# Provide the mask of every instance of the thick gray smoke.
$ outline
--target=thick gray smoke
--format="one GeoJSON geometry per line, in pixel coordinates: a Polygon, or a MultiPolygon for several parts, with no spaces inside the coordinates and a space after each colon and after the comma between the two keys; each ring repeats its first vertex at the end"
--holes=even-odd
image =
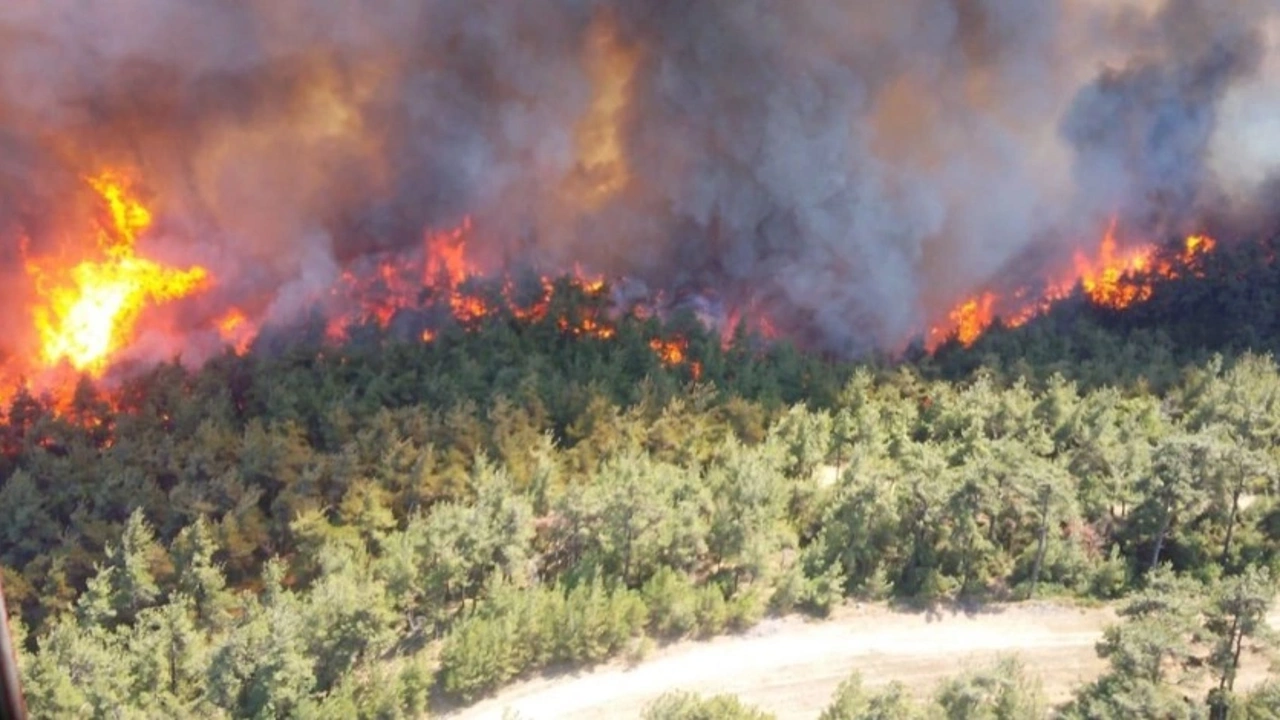
{"type": "Polygon", "coordinates": [[[1207,210],[1199,206],[1212,186],[1208,151],[1218,125],[1221,103],[1234,84],[1257,73],[1265,56],[1266,39],[1256,26],[1268,7],[1274,15],[1280,6],[1273,2],[1208,3],[1195,0],[1171,0],[1150,25],[1139,27],[1134,40],[1134,57],[1123,66],[1105,69],[1099,78],[1081,90],[1063,121],[1064,135],[1076,152],[1077,191],[1085,198],[1084,207],[1118,213],[1121,218],[1156,236],[1196,231],[1194,224],[1207,210]]]}
{"type": "Polygon", "coordinates": [[[104,165],[138,168],[165,220],[156,252],[212,266],[224,296],[257,298],[254,311],[279,320],[298,311],[346,265],[370,250],[419,247],[424,227],[445,228],[471,214],[483,249],[494,261],[515,258],[633,276],[672,291],[712,289],[732,303],[763,302],[781,329],[840,353],[899,345],[959,297],[996,280],[1009,261],[1033,248],[1089,243],[1115,214],[1145,240],[1194,225],[1205,203],[1248,192],[1265,179],[1276,156],[1258,146],[1276,137],[1249,124],[1250,145],[1222,140],[1246,137],[1238,97],[1279,93],[1280,4],[1272,0],[1043,0],[374,0],[358,3],[317,0],[8,0],[0,5],[0,232],[23,232],[36,243],[55,244],[78,193],[77,177],[104,165]]]}

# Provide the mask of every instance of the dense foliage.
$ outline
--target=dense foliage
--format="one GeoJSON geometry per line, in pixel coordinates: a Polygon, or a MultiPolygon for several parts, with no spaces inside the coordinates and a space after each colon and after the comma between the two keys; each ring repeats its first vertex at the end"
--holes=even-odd
{"type": "MultiPolygon", "coordinates": [[[[1169,683],[1142,632],[1187,638],[1186,661],[1206,632],[1222,639],[1203,660],[1228,679],[1243,648],[1265,640],[1256,602],[1273,591],[1279,536],[1280,373],[1269,356],[1237,353],[1280,317],[1261,292],[1232,291],[1239,261],[1224,253],[1213,308],[1246,302],[1242,328],[1225,330],[1193,312],[1156,343],[1128,317],[1100,319],[1079,308],[1074,332],[1061,331],[1067,309],[1021,331],[995,331],[970,350],[952,346],[915,364],[851,366],[740,335],[725,347],[692,319],[620,321],[616,339],[575,338],[552,323],[493,317],[481,327],[446,331],[432,343],[404,342],[367,327],[337,348],[304,331],[243,357],[224,355],[196,373],[173,363],[140,374],[109,399],[86,381],[65,413],[24,392],[10,404],[0,436],[0,567],[26,643],[22,672],[36,717],[416,717],[432,702],[468,701],[522,674],[558,665],[597,662],[660,640],[714,634],[751,625],[766,613],[825,612],[848,596],[920,603],[1017,599],[1050,594],[1129,599],[1128,628],[1107,637],[1114,672],[1087,689],[1070,711],[1084,718],[1165,706],[1186,689],[1169,683]],[[664,366],[649,348],[652,338],[679,336],[701,366],[664,366]],[[1153,610],[1180,583],[1207,583],[1212,605],[1153,610]]],[[[859,708],[907,701],[849,686],[828,717],[916,717],[907,713],[868,715],[859,708]]],[[[1142,313],[1173,312],[1204,291],[1180,279],[1161,289],[1142,313]]],[[[969,679],[944,694],[943,707],[1021,689],[969,679]]],[[[697,698],[676,696],[654,711],[663,717],[700,717],[697,698]]],[[[1241,707],[1227,679],[1196,707],[1241,707]]],[[[594,300],[565,294],[563,313],[578,312],[594,300]]]]}

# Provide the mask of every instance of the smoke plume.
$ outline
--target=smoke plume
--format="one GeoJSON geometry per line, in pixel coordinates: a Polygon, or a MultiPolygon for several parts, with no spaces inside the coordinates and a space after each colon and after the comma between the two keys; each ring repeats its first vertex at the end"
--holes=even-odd
{"type": "MultiPolygon", "coordinates": [[[[676,293],[713,290],[729,303],[762,305],[784,332],[842,354],[900,345],[957,297],[994,281],[1013,258],[1094,241],[1112,216],[1146,241],[1191,228],[1216,201],[1250,206],[1280,155],[1280,131],[1241,109],[1241,98],[1280,95],[1280,5],[1273,0],[1044,0],[520,0],[100,0],[8,0],[0,5],[0,234],[48,247],[62,243],[86,201],[77,178],[104,165],[137,169],[163,219],[152,250],[176,261],[206,263],[219,280],[214,295],[251,301],[262,319],[286,320],[349,265],[371,251],[420,248],[424,228],[448,228],[471,215],[481,251],[494,263],[515,260],[565,268],[575,261],[676,293]]],[[[18,256],[7,248],[0,255],[0,284],[21,274],[18,256]]]]}

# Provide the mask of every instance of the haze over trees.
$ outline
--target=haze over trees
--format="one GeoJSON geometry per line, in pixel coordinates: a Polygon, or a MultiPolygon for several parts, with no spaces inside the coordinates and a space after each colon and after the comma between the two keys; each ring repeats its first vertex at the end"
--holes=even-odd
{"type": "MultiPolygon", "coordinates": [[[[371,330],[339,348],[301,331],[278,347],[218,358],[197,373],[173,364],[146,371],[110,397],[86,381],[65,413],[24,392],[12,399],[0,432],[0,567],[21,638],[24,685],[35,717],[421,717],[433,703],[468,702],[524,674],[636,653],[649,641],[708,636],[748,627],[769,613],[825,613],[849,597],[928,604],[1069,596],[1119,602],[1123,621],[1099,645],[1110,669],[1061,710],[1065,717],[1270,717],[1275,685],[1245,693],[1235,685],[1241,658],[1272,645],[1264,617],[1276,590],[1280,541],[1280,373],[1270,355],[1279,307],[1256,287],[1275,287],[1274,267],[1223,253],[1202,279],[1162,283],[1150,302],[1115,317],[1090,308],[1066,308],[1017,331],[995,329],[969,349],[955,344],[909,362],[839,363],[739,334],[727,347],[690,318],[621,321],[616,338],[572,338],[546,323],[494,317],[476,330],[445,332],[432,343],[404,342],[371,330]],[[698,366],[662,363],[649,341],[682,336],[698,366]]],[[[1013,666],[955,679],[930,704],[849,681],[824,718],[1015,718],[1048,711],[1033,682],[1013,666]]],[[[734,700],[671,696],[650,710],[654,718],[761,717],[734,700]]]]}

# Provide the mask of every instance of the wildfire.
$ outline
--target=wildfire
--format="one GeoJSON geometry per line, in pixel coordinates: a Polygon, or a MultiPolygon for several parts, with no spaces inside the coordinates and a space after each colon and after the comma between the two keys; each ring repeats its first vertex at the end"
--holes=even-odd
{"type": "Polygon", "coordinates": [[[434,233],[427,233],[424,242],[426,259],[423,283],[429,286],[442,282],[450,287],[456,287],[461,284],[470,276],[477,274],[475,266],[469,262],[466,253],[466,242],[473,229],[471,216],[467,216],[459,226],[446,232],[434,233]]]}
{"type": "Polygon", "coordinates": [[[205,268],[175,269],[136,255],[137,240],[152,224],[152,213],[133,195],[130,183],[124,175],[109,171],[86,180],[99,195],[109,219],[95,223],[94,233],[99,257],[67,266],[58,258],[26,258],[26,271],[34,282],[38,299],[31,316],[41,341],[40,360],[50,368],[65,362],[76,370],[99,376],[114,355],[132,339],[138,317],[148,305],[163,303],[187,296],[206,288],[210,278],[205,268]]]}
{"type": "Polygon", "coordinates": [[[952,322],[957,339],[966,346],[972,344],[991,323],[994,317],[993,312],[997,297],[994,293],[986,292],[976,298],[972,298],[964,302],[950,312],[948,319],[952,322]]]}
{"type": "Polygon", "coordinates": [[[451,294],[450,303],[454,318],[461,324],[465,326],[473,326],[493,314],[497,312],[497,308],[490,306],[482,297],[456,291],[451,294]]]}
{"type": "MultiPolygon", "coordinates": [[[[99,378],[137,336],[141,318],[148,308],[202,291],[213,283],[205,267],[174,268],[140,255],[136,246],[153,224],[153,214],[136,193],[131,177],[111,170],[86,180],[97,196],[102,213],[91,227],[93,244],[80,255],[34,256],[23,246],[25,268],[33,283],[31,317],[40,345],[31,362],[16,354],[0,362],[0,403],[7,403],[9,390],[32,380],[34,392],[49,393],[58,408],[68,406],[79,373],[99,378]]],[[[465,332],[475,331],[492,321],[532,324],[548,323],[565,337],[608,342],[619,337],[618,308],[612,307],[605,277],[590,275],[577,265],[565,280],[532,276],[520,282],[510,276],[486,277],[468,248],[475,229],[469,216],[453,229],[425,232],[421,253],[415,256],[386,255],[346,269],[326,297],[315,298],[330,312],[326,332],[331,340],[346,339],[350,328],[368,322],[387,329],[402,313],[409,313],[408,325],[424,344],[439,340],[442,318],[450,319],[465,332]],[[567,304],[556,297],[566,291],[572,295],[567,304]]],[[[257,320],[237,305],[211,318],[206,328],[237,354],[247,354],[259,330],[257,320]]],[[[702,365],[690,357],[687,339],[655,339],[648,345],[665,368],[688,367],[695,379],[701,376],[702,365]]]]}
{"type": "Polygon", "coordinates": [[[779,331],[765,308],[761,307],[757,300],[753,300],[744,307],[733,307],[728,314],[727,321],[720,328],[720,339],[722,347],[726,348],[730,346],[739,330],[750,332],[766,340],[775,340],[780,337],[779,331]]]}
{"type": "Polygon", "coordinates": [[[610,324],[601,322],[596,318],[589,315],[574,322],[567,318],[560,318],[557,322],[558,328],[563,332],[575,337],[587,337],[607,340],[616,336],[616,329],[610,324]]]}
{"type": "Polygon", "coordinates": [[[650,349],[656,354],[663,365],[670,368],[677,367],[687,364],[695,380],[701,378],[702,368],[701,362],[691,361],[688,355],[688,339],[681,337],[667,340],[659,338],[652,339],[649,343],[650,349]]]}
{"type": "MultiPolygon", "coordinates": [[[[348,327],[359,322],[372,322],[385,329],[400,312],[441,308],[464,330],[475,331],[489,320],[504,317],[523,323],[553,322],[560,333],[573,338],[607,341],[618,337],[618,328],[606,315],[607,283],[604,277],[592,275],[576,264],[566,286],[587,301],[575,303],[552,316],[553,305],[559,286],[548,276],[533,278],[522,286],[511,276],[502,277],[500,282],[489,282],[468,252],[469,241],[475,231],[470,217],[453,229],[425,233],[422,256],[415,261],[402,258],[380,261],[372,273],[345,272],[333,292],[336,301],[351,303],[355,308],[337,315],[327,326],[327,334],[336,341],[346,337],[348,327]]],[[[701,365],[688,357],[688,342],[683,339],[653,341],[650,345],[665,367],[688,365],[697,379],[701,373],[701,365]]],[[[248,327],[241,315],[232,314],[218,323],[224,337],[229,343],[236,330],[248,327]]],[[[420,330],[417,337],[424,343],[434,343],[439,336],[437,326],[420,330]]]]}
{"type": "Polygon", "coordinates": [[[687,341],[680,339],[667,341],[657,338],[650,341],[650,347],[664,364],[673,365],[677,365],[684,362],[687,349],[687,341]]]}
{"type": "Polygon", "coordinates": [[[513,314],[517,319],[527,322],[540,322],[547,316],[554,293],[554,284],[546,277],[540,279],[540,294],[537,299],[527,305],[521,304],[515,297],[516,289],[512,281],[508,280],[504,286],[503,293],[510,307],[513,314]]]}
{"type": "Polygon", "coordinates": [[[1177,254],[1162,256],[1155,245],[1146,245],[1125,251],[1120,250],[1113,222],[1103,237],[1095,258],[1079,253],[1074,256],[1071,269],[1035,295],[1025,286],[1006,297],[991,291],[985,291],[963,301],[948,313],[946,324],[931,329],[928,344],[930,351],[952,336],[965,347],[972,344],[1001,316],[1008,327],[1019,327],[1045,312],[1054,304],[1068,297],[1078,288],[1091,303],[1098,307],[1120,310],[1150,299],[1157,279],[1175,279],[1187,271],[1196,272],[1198,259],[1214,249],[1217,242],[1205,235],[1188,236],[1177,254]]]}
{"type": "MultiPolygon", "coordinates": [[[[342,274],[327,300],[331,318],[327,330],[332,339],[344,339],[352,326],[368,322],[387,329],[404,313],[410,314],[401,325],[424,343],[437,342],[449,321],[464,332],[474,332],[492,322],[543,324],[570,338],[607,341],[619,338],[619,315],[629,312],[641,320],[658,312],[658,306],[639,304],[629,310],[611,306],[608,283],[576,266],[569,278],[486,276],[468,247],[476,230],[469,216],[454,228],[425,232],[418,255],[365,258],[342,274]],[[570,292],[569,303],[557,296],[570,292]]],[[[173,268],[139,255],[136,245],[153,224],[152,212],[137,196],[129,178],[120,172],[106,172],[86,180],[98,196],[101,212],[91,229],[94,242],[86,254],[68,263],[65,257],[34,257],[22,246],[26,269],[34,284],[31,316],[40,344],[31,362],[12,357],[0,365],[0,375],[6,384],[38,375],[40,391],[70,397],[74,371],[98,377],[136,336],[137,324],[146,308],[197,293],[213,282],[205,267],[173,268]]],[[[1025,286],[1006,294],[988,289],[958,303],[928,337],[931,350],[950,337],[968,347],[1000,317],[1008,326],[1020,326],[1076,292],[1098,307],[1119,310],[1151,298],[1156,280],[1199,271],[1198,259],[1215,249],[1213,238],[1192,235],[1173,253],[1150,246],[1122,249],[1112,224],[1092,257],[1079,252],[1067,270],[1041,287],[1025,286]]],[[[230,307],[207,326],[238,354],[247,353],[258,331],[257,323],[241,307],[230,307]]],[[[704,372],[685,337],[652,337],[647,345],[663,367],[688,369],[696,380],[704,372]]],[[[731,310],[722,341],[729,342],[737,325],[747,325],[771,338],[777,334],[765,311],[753,304],[731,310]]]]}
{"type": "Polygon", "coordinates": [[[604,293],[606,289],[606,283],[604,277],[590,277],[584,271],[581,266],[575,264],[574,269],[574,280],[587,296],[598,296],[604,293]]]}
{"type": "Polygon", "coordinates": [[[231,346],[236,353],[242,355],[247,352],[255,336],[255,331],[244,312],[237,308],[232,308],[215,322],[218,330],[224,342],[231,346]]]}
{"type": "Polygon", "coordinates": [[[578,159],[574,172],[567,178],[566,191],[589,208],[597,208],[626,187],[629,174],[623,143],[623,138],[632,81],[641,59],[638,49],[627,43],[619,30],[616,17],[606,10],[593,18],[583,52],[583,59],[592,87],[592,101],[586,112],[576,125],[574,138],[578,159]]]}

